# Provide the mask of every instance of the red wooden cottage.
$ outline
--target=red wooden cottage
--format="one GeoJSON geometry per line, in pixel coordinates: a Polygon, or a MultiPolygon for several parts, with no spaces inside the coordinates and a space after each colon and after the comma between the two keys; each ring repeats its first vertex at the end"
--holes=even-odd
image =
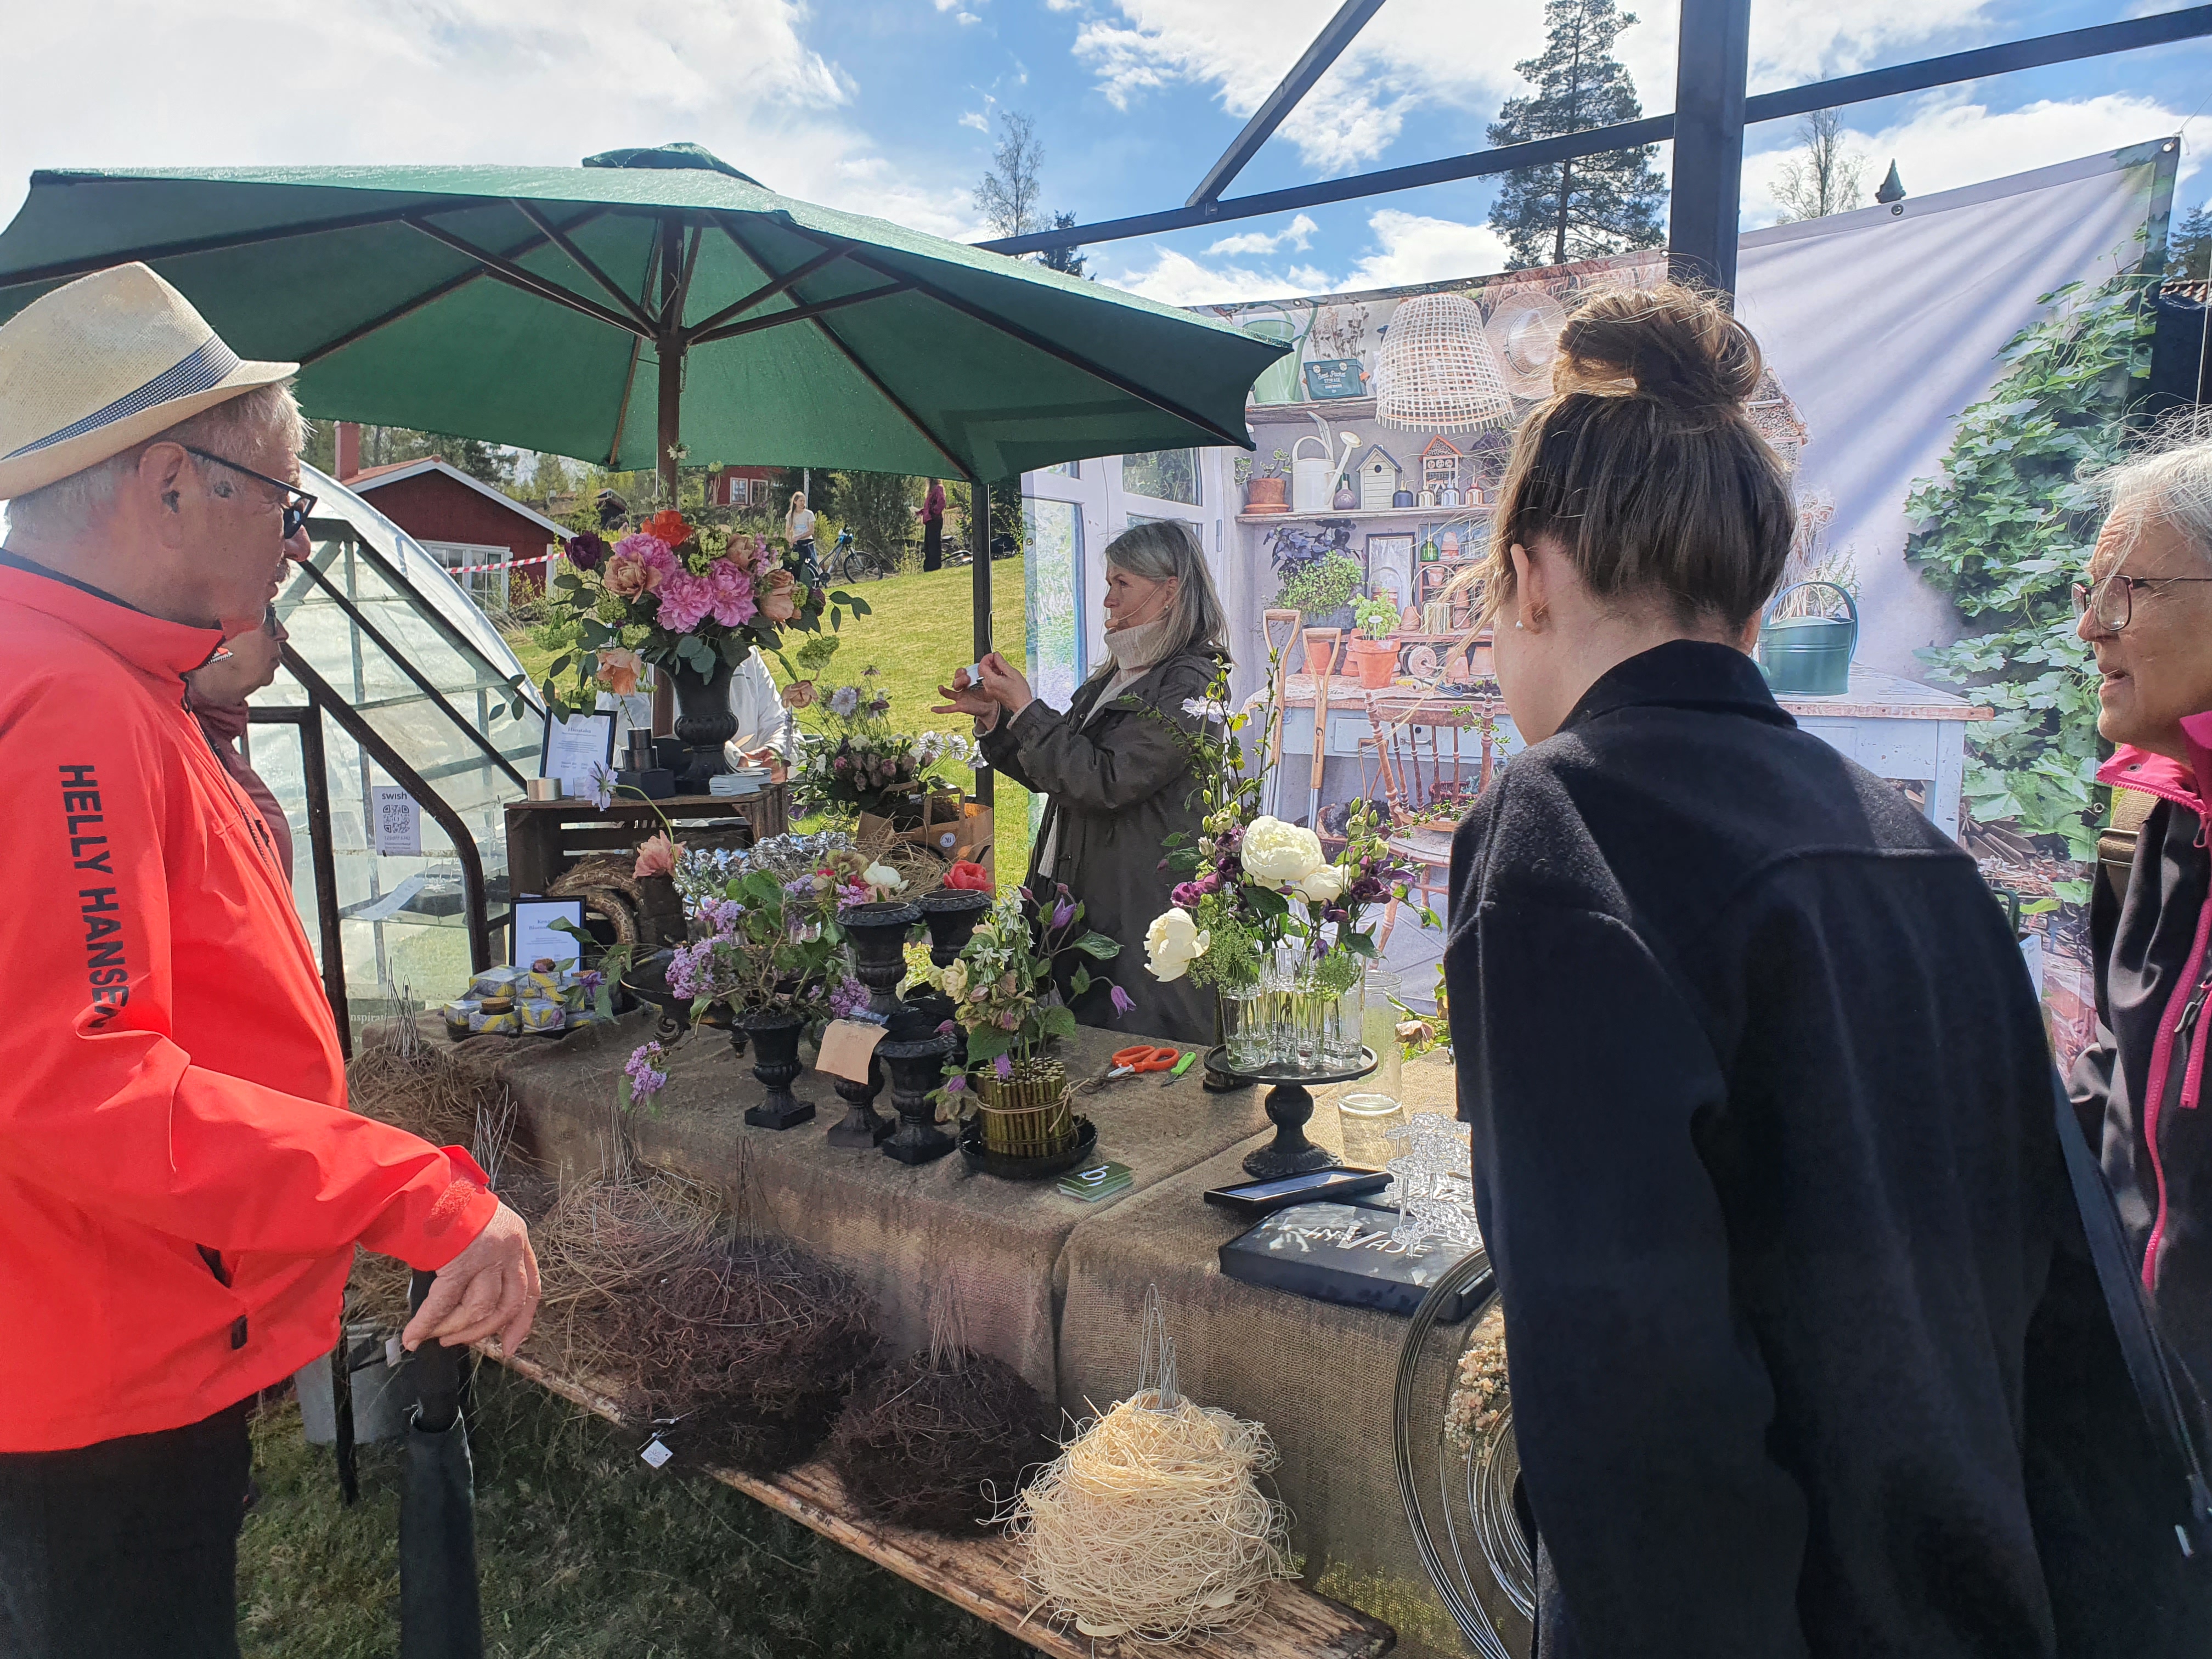
{"type": "Polygon", "coordinates": [[[564,526],[434,456],[349,472],[341,453],[338,477],[440,560],[482,605],[500,607],[528,592],[543,592],[548,553],[572,532],[564,526]]]}

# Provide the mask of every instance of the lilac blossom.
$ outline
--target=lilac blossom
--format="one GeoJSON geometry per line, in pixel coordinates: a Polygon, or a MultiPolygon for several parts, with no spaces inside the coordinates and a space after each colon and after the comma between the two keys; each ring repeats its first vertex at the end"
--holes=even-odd
{"type": "Polygon", "coordinates": [[[712,959],[714,940],[705,939],[675,947],[665,975],[668,986],[679,998],[694,999],[711,994],[712,959]]]}
{"type": "Polygon", "coordinates": [[[848,975],[843,979],[842,984],[830,989],[828,1000],[833,1015],[839,1019],[850,1018],[867,1009],[871,995],[868,988],[857,979],[848,975]]]}
{"type": "Polygon", "coordinates": [[[698,916],[718,935],[724,938],[733,937],[738,921],[745,914],[745,907],[736,900],[725,898],[709,898],[700,903],[698,916]]]}
{"type": "Polygon", "coordinates": [[[648,1041],[634,1050],[623,1069],[630,1082],[632,1103],[647,1101],[666,1085],[668,1077],[661,1064],[665,1060],[665,1050],[658,1041],[648,1041]]]}

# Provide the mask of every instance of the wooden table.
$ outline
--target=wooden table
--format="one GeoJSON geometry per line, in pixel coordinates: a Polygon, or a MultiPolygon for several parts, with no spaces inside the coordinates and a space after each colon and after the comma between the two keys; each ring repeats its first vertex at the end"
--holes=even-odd
{"type": "MultiPolygon", "coordinates": [[[[1923,785],[1923,813],[1948,836],[1958,837],[1966,733],[1969,723],[1993,719],[1994,711],[1952,692],[1854,664],[1846,692],[1830,696],[1783,696],[1777,702],[1806,729],[1880,777],[1923,785]]],[[[1328,757],[1355,757],[1373,729],[1367,710],[1371,697],[1376,716],[1393,723],[1467,728],[1482,697],[1396,682],[1385,690],[1368,691],[1353,677],[1333,676],[1329,678],[1324,753],[1328,757]]],[[[1282,746],[1285,754],[1312,755],[1317,684],[1314,676],[1294,673],[1286,678],[1282,746]]],[[[1495,742],[1501,757],[1523,747],[1509,716],[1501,711],[1496,718],[1495,742]]],[[[1296,817],[1295,796],[1286,805],[1296,817]]]]}

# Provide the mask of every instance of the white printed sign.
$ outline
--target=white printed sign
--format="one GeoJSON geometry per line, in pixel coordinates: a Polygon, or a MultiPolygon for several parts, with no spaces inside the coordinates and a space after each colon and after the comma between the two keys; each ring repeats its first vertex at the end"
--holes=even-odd
{"type": "Polygon", "coordinates": [[[374,822],[374,851],[380,855],[419,856],[421,853],[421,814],[419,806],[402,787],[378,786],[371,789],[371,808],[374,822]]]}

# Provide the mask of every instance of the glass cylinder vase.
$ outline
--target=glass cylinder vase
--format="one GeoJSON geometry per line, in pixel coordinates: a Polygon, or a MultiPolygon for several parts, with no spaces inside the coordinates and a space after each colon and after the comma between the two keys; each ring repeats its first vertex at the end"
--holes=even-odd
{"type": "Polygon", "coordinates": [[[1379,1066],[1365,1086],[1394,1099],[1402,1100],[1402,1047],[1395,1035],[1399,1012],[1394,1002],[1401,989],[1400,975],[1388,969],[1371,965],[1364,971],[1364,1043],[1376,1054],[1379,1066]]]}
{"type": "Polygon", "coordinates": [[[1229,1067],[1238,1071],[1256,1073],[1275,1064],[1276,1023],[1274,1018],[1274,994],[1260,983],[1239,988],[1221,987],[1218,992],[1224,1048],[1229,1067]]]}
{"type": "Polygon", "coordinates": [[[1357,1068],[1364,1056],[1365,994],[1363,982],[1358,981],[1334,994],[1324,990],[1318,993],[1320,1023],[1320,1056],[1324,1071],[1335,1072],[1357,1068]]]}

